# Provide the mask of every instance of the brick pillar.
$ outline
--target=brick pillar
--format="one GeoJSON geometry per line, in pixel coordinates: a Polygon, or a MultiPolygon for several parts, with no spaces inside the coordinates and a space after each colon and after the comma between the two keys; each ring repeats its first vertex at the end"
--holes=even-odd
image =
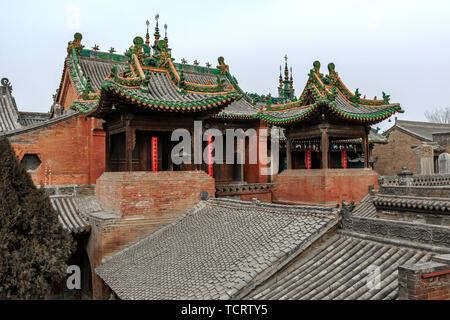
{"type": "Polygon", "coordinates": [[[450,300],[450,254],[433,257],[431,262],[404,265],[398,267],[399,287],[399,300],[450,300]]]}

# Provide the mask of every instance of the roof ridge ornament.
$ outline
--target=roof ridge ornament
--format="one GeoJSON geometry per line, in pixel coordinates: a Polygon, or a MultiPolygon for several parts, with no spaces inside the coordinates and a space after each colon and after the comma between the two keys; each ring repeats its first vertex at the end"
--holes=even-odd
{"type": "Polygon", "coordinates": [[[382,94],[383,98],[383,104],[385,105],[389,104],[390,99],[390,95],[387,95],[383,90],[382,94]]]}
{"type": "Polygon", "coordinates": [[[11,94],[12,91],[12,86],[8,78],[7,79],[6,77],[1,79],[1,85],[7,89],[11,94]]]}
{"type": "Polygon", "coordinates": [[[221,75],[222,74],[226,74],[226,72],[229,72],[229,66],[224,62],[224,58],[225,57],[221,56],[218,58],[219,66],[216,67],[220,70],[221,75]]]}
{"type": "Polygon", "coordinates": [[[82,51],[84,47],[81,43],[82,38],[83,38],[81,33],[78,32],[74,34],[74,40],[69,42],[68,44],[68,48],[67,49],[69,55],[73,49],[77,55],[81,55],[82,51]]]}
{"type": "Polygon", "coordinates": [[[314,61],[313,65],[314,71],[316,74],[320,74],[320,68],[321,66],[320,61],[316,60],[317,61],[314,61]]]}

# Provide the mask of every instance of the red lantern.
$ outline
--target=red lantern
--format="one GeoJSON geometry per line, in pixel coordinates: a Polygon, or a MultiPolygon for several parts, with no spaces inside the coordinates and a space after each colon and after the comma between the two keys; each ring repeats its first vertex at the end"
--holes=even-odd
{"type": "Polygon", "coordinates": [[[152,171],[157,172],[158,170],[158,138],[156,137],[152,137],[152,171]]]}

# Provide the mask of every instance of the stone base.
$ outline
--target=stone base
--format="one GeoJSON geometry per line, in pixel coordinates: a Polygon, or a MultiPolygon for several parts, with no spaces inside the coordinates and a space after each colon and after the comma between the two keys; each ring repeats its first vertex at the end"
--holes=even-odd
{"type": "Polygon", "coordinates": [[[279,174],[275,185],[273,189],[273,199],[274,203],[290,204],[309,204],[333,206],[341,202],[342,200],[349,201],[353,200],[358,203],[368,192],[369,186],[373,186],[378,189],[378,181],[379,175],[374,171],[370,169],[317,169],[315,170],[286,170],[279,174]]]}

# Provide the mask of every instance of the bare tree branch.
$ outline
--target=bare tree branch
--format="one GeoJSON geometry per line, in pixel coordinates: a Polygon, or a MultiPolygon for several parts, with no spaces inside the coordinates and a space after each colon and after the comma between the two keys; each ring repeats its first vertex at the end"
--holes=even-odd
{"type": "Polygon", "coordinates": [[[433,111],[425,111],[425,117],[426,117],[428,121],[436,123],[449,124],[450,124],[450,107],[446,107],[446,108],[431,110],[433,111]]]}

